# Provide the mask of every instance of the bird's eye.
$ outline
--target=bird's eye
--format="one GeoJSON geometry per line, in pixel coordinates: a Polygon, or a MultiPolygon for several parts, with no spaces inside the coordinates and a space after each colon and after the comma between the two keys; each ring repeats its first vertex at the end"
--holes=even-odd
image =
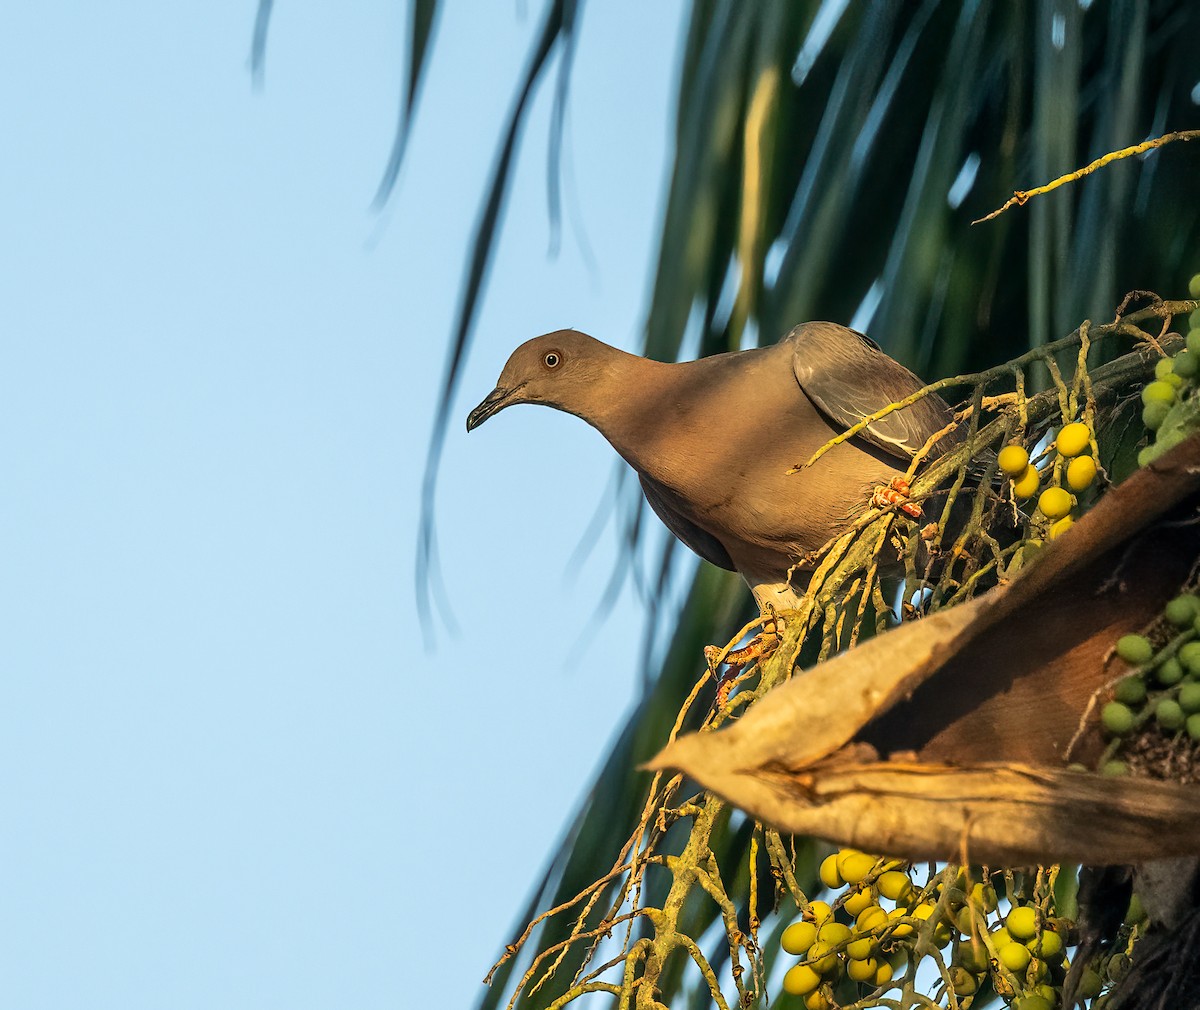
{"type": "Polygon", "coordinates": [[[543,358],[543,363],[547,368],[552,369],[556,368],[561,364],[562,358],[560,353],[556,351],[548,351],[543,358]]]}

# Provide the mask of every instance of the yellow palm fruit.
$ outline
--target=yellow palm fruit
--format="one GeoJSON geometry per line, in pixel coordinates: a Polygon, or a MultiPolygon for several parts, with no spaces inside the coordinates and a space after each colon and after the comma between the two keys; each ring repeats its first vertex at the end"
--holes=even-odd
{"type": "Polygon", "coordinates": [[[874,954],[878,943],[875,938],[868,936],[852,940],[846,947],[846,956],[852,960],[865,960],[874,954]]]}
{"type": "Polygon", "coordinates": [[[810,967],[819,974],[826,977],[836,972],[840,963],[836,953],[831,945],[818,940],[808,951],[807,959],[810,967]]]}
{"type": "Polygon", "coordinates": [[[1026,905],[1013,908],[1006,918],[1005,925],[1010,935],[1016,939],[1023,941],[1031,939],[1037,934],[1037,912],[1034,907],[1026,905]]]}
{"type": "Polygon", "coordinates": [[[1081,455],[1071,460],[1066,469],[1066,483],[1073,491],[1083,491],[1092,485],[1097,475],[1098,469],[1096,462],[1091,456],[1081,455]]]}
{"type": "Polygon", "coordinates": [[[813,923],[801,920],[793,923],[786,928],[781,938],[781,946],[788,954],[799,955],[805,953],[817,939],[817,926],[813,923]]]}
{"type": "Polygon", "coordinates": [[[819,926],[833,917],[833,911],[828,903],[821,901],[811,901],[805,912],[805,918],[809,918],[819,926]]]}
{"type": "Polygon", "coordinates": [[[836,890],[844,886],[845,882],[837,868],[837,852],[826,857],[822,862],[819,869],[819,877],[826,886],[832,890],[836,890]]]}
{"type": "Polygon", "coordinates": [[[873,980],[878,971],[879,963],[875,958],[869,957],[865,959],[850,959],[847,963],[847,975],[853,980],[859,982],[865,982],[873,980]]]}
{"type": "Polygon", "coordinates": [[[865,888],[850,894],[842,905],[847,914],[856,919],[864,910],[877,904],[877,897],[871,888],[865,888]]]}
{"type": "Polygon", "coordinates": [[[1074,525],[1074,520],[1069,514],[1056,521],[1052,524],[1048,532],[1048,538],[1052,540],[1056,539],[1070,529],[1074,525]]]}
{"type": "Polygon", "coordinates": [[[858,915],[855,929],[860,933],[868,932],[885,923],[889,919],[889,914],[878,906],[870,906],[858,915]]]}
{"type": "Polygon", "coordinates": [[[834,1005],[822,991],[818,990],[808,994],[803,1000],[806,1010],[832,1010],[834,1005]]]}
{"type": "Polygon", "coordinates": [[[1023,473],[1013,480],[1013,489],[1015,496],[1019,499],[1028,499],[1037,493],[1040,483],[1040,477],[1036,468],[1031,465],[1027,465],[1023,473]]]}
{"type": "Polygon", "coordinates": [[[1079,422],[1072,422],[1061,429],[1056,440],[1056,448],[1063,457],[1074,457],[1085,451],[1090,443],[1090,432],[1086,424],[1079,422]]]}
{"type": "Polygon", "coordinates": [[[859,852],[851,852],[838,860],[838,870],[847,883],[854,884],[859,882],[869,875],[876,863],[875,857],[859,852]]]}
{"type": "Polygon", "coordinates": [[[802,964],[791,967],[785,975],[782,983],[785,991],[791,995],[804,996],[817,990],[821,983],[821,977],[811,967],[802,964]]]}
{"type": "Polygon", "coordinates": [[[913,888],[907,874],[897,870],[893,870],[882,873],[876,882],[876,886],[880,894],[889,899],[897,901],[902,903],[912,896],[913,888]]]}
{"type": "Polygon", "coordinates": [[[818,941],[825,943],[833,947],[841,946],[851,937],[851,928],[842,923],[834,921],[830,921],[823,924],[818,930],[817,937],[818,941]]]}
{"type": "Polygon", "coordinates": [[[1029,464],[1029,455],[1026,449],[1020,444],[1005,445],[999,452],[997,458],[1000,469],[1009,476],[1015,478],[1021,476],[1029,464]]]}
{"type": "Polygon", "coordinates": [[[1044,516],[1052,520],[1060,519],[1069,514],[1074,504],[1074,500],[1071,494],[1061,487],[1053,486],[1044,490],[1039,497],[1038,506],[1044,516]]]}

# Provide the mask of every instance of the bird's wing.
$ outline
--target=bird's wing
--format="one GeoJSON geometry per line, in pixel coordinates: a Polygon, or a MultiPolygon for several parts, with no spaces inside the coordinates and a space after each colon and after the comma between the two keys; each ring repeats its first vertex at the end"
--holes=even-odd
{"type": "Polygon", "coordinates": [[[666,492],[652,479],[643,474],[638,475],[647,501],[663,523],[682,543],[703,559],[726,570],[733,571],[737,570],[727,551],[718,539],[697,526],[671,506],[666,492]]]}
{"type": "MultiPolygon", "coordinates": [[[[814,404],[840,427],[849,428],[864,417],[915,392],[925,385],[916,375],[890,357],[865,335],[831,322],[812,322],[795,327],[786,338],[792,345],[792,365],[797,382],[814,404]]],[[[919,452],[930,436],[954,423],[953,413],[937,394],[931,394],[870,424],[858,436],[893,456],[907,461],[919,452]]],[[[954,428],[931,448],[927,459],[937,458],[962,439],[961,433],[954,428]]]]}

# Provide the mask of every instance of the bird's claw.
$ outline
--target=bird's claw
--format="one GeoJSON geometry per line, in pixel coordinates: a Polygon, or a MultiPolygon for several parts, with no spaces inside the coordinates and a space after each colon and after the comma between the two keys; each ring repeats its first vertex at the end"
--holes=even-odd
{"type": "Polygon", "coordinates": [[[910,484],[905,477],[897,475],[889,483],[886,487],[880,485],[874,489],[871,500],[872,506],[879,508],[898,506],[901,511],[913,518],[920,518],[923,514],[920,506],[908,500],[911,492],[910,484]]]}
{"type": "Polygon", "coordinates": [[[755,661],[768,658],[777,650],[781,642],[778,619],[772,614],[764,619],[763,630],[742,648],[727,651],[711,645],[704,648],[705,659],[717,682],[716,708],[723,708],[736,681],[747,667],[755,661]],[[722,664],[726,669],[720,671],[722,664]]]}

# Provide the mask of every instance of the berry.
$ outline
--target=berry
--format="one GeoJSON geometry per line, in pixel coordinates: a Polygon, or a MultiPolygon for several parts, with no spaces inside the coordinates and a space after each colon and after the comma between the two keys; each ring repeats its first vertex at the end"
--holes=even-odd
{"type": "Polygon", "coordinates": [[[822,991],[818,990],[808,994],[803,1000],[806,1010],[832,1010],[834,1005],[822,991]]]}
{"type": "Polygon", "coordinates": [[[1143,424],[1149,429],[1156,431],[1162,426],[1170,410],[1169,404],[1153,402],[1144,406],[1142,413],[1143,424]]]}
{"type": "Polygon", "coordinates": [[[1175,656],[1161,662],[1155,673],[1156,681],[1165,686],[1170,686],[1179,682],[1183,676],[1183,668],[1175,656]]]}
{"type": "Polygon", "coordinates": [[[909,898],[913,892],[912,885],[906,873],[896,870],[883,873],[876,882],[876,887],[881,895],[891,900],[903,902],[909,898]]]}
{"type": "Polygon", "coordinates": [[[1156,720],[1163,729],[1174,732],[1184,727],[1186,718],[1182,709],[1178,702],[1169,698],[1163,698],[1158,703],[1155,710],[1156,720]]]}
{"type": "Polygon", "coordinates": [[[1160,431],[1157,436],[1156,440],[1156,444],[1161,453],[1166,453],[1182,442],[1187,437],[1185,432],[1180,427],[1175,427],[1168,431],[1164,432],[1160,431]]]}
{"type": "Polygon", "coordinates": [[[1200,357],[1185,349],[1178,353],[1174,360],[1174,374],[1186,379],[1194,378],[1200,370],[1200,357]]]}
{"type": "Polygon", "coordinates": [[[1083,455],[1071,460],[1066,469],[1065,475],[1067,484],[1070,489],[1076,491],[1083,491],[1090,487],[1095,480],[1098,470],[1095,460],[1090,456],[1083,455]]]}
{"type": "Polygon", "coordinates": [[[1013,490],[1016,497],[1022,500],[1030,498],[1037,493],[1040,482],[1040,475],[1035,467],[1028,465],[1022,475],[1013,481],[1013,490]]]}
{"type": "Polygon", "coordinates": [[[842,876],[849,885],[858,883],[868,876],[874,868],[876,861],[875,857],[859,852],[851,852],[843,858],[839,858],[838,869],[842,876]]]}
{"type": "Polygon", "coordinates": [[[1132,730],[1135,718],[1131,709],[1126,705],[1117,701],[1113,701],[1104,705],[1101,712],[1101,720],[1104,727],[1110,734],[1119,736],[1127,734],[1132,730]]]}
{"type": "Polygon", "coordinates": [[[1167,380],[1168,376],[1174,373],[1174,358],[1166,357],[1158,360],[1155,365],[1154,372],[1155,378],[1161,380],[1167,380]]]}
{"type": "Polygon", "coordinates": [[[876,904],[876,896],[872,888],[864,888],[849,895],[843,903],[843,907],[847,914],[857,919],[861,912],[876,904]]]}
{"type": "Polygon", "coordinates": [[[857,883],[867,876],[873,868],[875,863],[875,858],[852,848],[845,848],[838,852],[836,862],[838,872],[847,883],[857,883]]]}
{"type": "Polygon", "coordinates": [[[838,947],[848,941],[851,935],[851,929],[842,923],[834,921],[828,921],[818,928],[817,937],[818,942],[833,947],[838,947]]]}
{"type": "Polygon", "coordinates": [[[811,901],[806,912],[806,918],[811,917],[811,921],[819,925],[833,918],[833,911],[828,903],[821,901],[811,901]]]}
{"type": "Polygon", "coordinates": [[[1131,895],[1130,901],[1125,915],[1123,921],[1124,925],[1134,925],[1142,921],[1147,917],[1140,899],[1136,893],[1131,895]]]}
{"type": "Polygon", "coordinates": [[[1141,396],[1143,404],[1147,405],[1153,402],[1160,402],[1169,405],[1175,402],[1176,396],[1175,387],[1167,381],[1161,380],[1156,380],[1147,384],[1143,389],[1141,396]]]}
{"type": "Polygon", "coordinates": [[[1015,939],[1023,941],[1033,938],[1037,931],[1037,913],[1035,908],[1031,906],[1017,906],[1010,911],[1005,921],[1005,925],[1010,935],[1015,939]]]}
{"type": "Polygon", "coordinates": [[[819,876],[825,886],[833,890],[841,888],[845,883],[837,868],[837,853],[827,856],[821,863],[819,870],[819,876]]]}
{"type": "Polygon", "coordinates": [[[1186,730],[1190,739],[1194,741],[1200,741],[1200,714],[1196,714],[1188,717],[1185,724],[1186,730]]]}
{"type": "Polygon", "coordinates": [[[1190,594],[1183,594],[1169,601],[1164,608],[1164,614],[1169,622],[1179,628],[1185,628],[1191,625],[1196,617],[1200,612],[1200,597],[1190,594]]]}
{"type": "Polygon", "coordinates": [[[832,1010],[834,1005],[822,991],[818,990],[808,994],[802,999],[807,1010],[832,1010]]]}
{"type": "Polygon", "coordinates": [[[970,894],[970,901],[976,906],[989,913],[995,910],[998,904],[998,897],[995,889],[992,885],[980,882],[973,885],[970,894]]]}
{"type": "Polygon", "coordinates": [[[1180,687],[1177,699],[1182,710],[1189,715],[1200,712],[1200,683],[1188,682],[1180,687]]]}
{"type": "Polygon", "coordinates": [[[1043,491],[1039,497],[1038,507],[1046,517],[1052,520],[1060,519],[1069,514],[1074,503],[1073,497],[1064,488],[1052,486],[1043,491]]]}
{"type": "Polygon", "coordinates": [[[1041,994],[1024,994],[1013,1001],[1010,1006],[1012,1010],[1054,1010],[1055,1003],[1041,994]]]}
{"type": "Polygon", "coordinates": [[[978,990],[978,979],[970,972],[959,966],[952,966],[949,971],[949,977],[952,988],[957,996],[965,996],[972,995],[978,990]]]}
{"type": "Polygon", "coordinates": [[[1056,448],[1061,455],[1067,457],[1074,457],[1085,451],[1090,443],[1090,431],[1086,424],[1079,422],[1072,422],[1061,429],[1056,440],[1056,448]]]}
{"type": "Polygon", "coordinates": [[[1200,299],[1200,272],[1190,278],[1188,285],[1189,296],[1194,299],[1200,299]]]}
{"type": "Polygon", "coordinates": [[[821,983],[821,976],[809,966],[801,964],[792,967],[784,976],[782,985],[785,991],[792,995],[803,996],[816,991],[821,983]]]}
{"type": "Polygon", "coordinates": [[[807,959],[810,967],[819,974],[826,977],[830,976],[836,972],[840,963],[838,957],[830,945],[818,940],[809,948],[807,959]]]}
{"type": "Polygon", "coordinates": [[[1048,539],[1052,540],[1056,540],[1071,528],[1074,524],[1073,516],[1067,515],[1055,521],[1051,526],[1047,534],[1048,539]]]}
{"type": "Polygon", "coordinates": [[[1082,974],[1077,991],[1078,997],[1084,1000],[1093,999],[1100,994],[1103,987],[1103,980],[1099,974],[1088,967],[1082,974]]]}
{"type": "Polygon", "coordinates": [[[871,957],[877,947],[877,941],[871,937],[860,937],[849,942],[845,948],[848,959],[861,961],[871,957]]]}
{"type": "Polygon", "coordinates": [[[1200,322],[1196,317],[1200,314],[1200,310],[1195,311],[1189,315],[1189,323],[1192,327],[1189,331],[1186,338],[1186,347],[1189,352],[1195,354],[1200,354],[1200,322]]]}
{"type": "Polygon", "coordinates": [[[1015,973],[1024,972],[1031,959],[1031,953],[1023,944],[1010,940],[1010,942],[998,948],[997,955],[1000,962],[1009,970],[1015,973]]]}
{"type": "Polygon", "coordinates": [[[974,942],[965,941],[958,943],[955,948],[954,961],[968,971],[975,973],[980,973],[988,969],[989,961],[989,954],[983,943],[978,940],[974,942]]]}
{"type": "Polygon", "coordinates": [[[1163,453],[1163,448],[1156,443],[1144,447],[1138,452],[1137,461],[1139,467],[1144,467],[1149,465],[1156,461],[1163,453]]]}
{"type": "Polygon", "coordinates": [[[889,917],[888,913],[878,906],[871,906],[863,911],[856,919],[856,930],[860,933],[868,933],[888,921],[889,917]]]}
{"type": "Polygon", "coordinates": [[[1120,777],[1128,774],[1128,765],[1123,761],[1114,759],[1105,762],[1100,770],[1102,775],[1109,777],[1120,777]]]}
{"type": "Polygon", "coordinates": [[[799,955],[805,953],[817,939],[817,927],[813,923],[801,920],[790,925],[784,930],[781,939],[781,945],[784,951],[793,955],[799,955]]]}
{"type": "Polygon", "coordinates": [[[1026,449],[1019,444],[1010,444],[1002,448],[998,453],[997,460],[1000,469],[1010,477],[1017,478],[1021,476],[1029,465],[1029,455],[1026,449]]]}
{"type": "Polygon", "coordinates": [[[885,985],[892,980],[894,973],[894,969],[893,965],[886,961],[880,961],[878,967],[877,972],[872,982],[877,987],[885,985]]]}
{"type": "Polygon", "coordinates": [[[1026,971],[1026,978],[1036,983],[1045,982],[1049,976],[1049,968],[1045,961],[1035,957],[1036,958],[1032,958],[1026,971]]]}
{"type": "Polygon", "coordinates": [[[1116,645],[1116,652],[1122,659],[1131,664],[1140,665],[1149,661],[1153,655],[1153,650],[1148,639],[1138,634],[1128,634],[1120,637],[1116,645]]]}
{"type": "Polygon", "coordinates": [[[864,959],[848,959],[846,973],[850,979],[859,982],[865,982],[873,980],[878,971],[879,963],[876,959],[868,956],[864,959]]]}
{"type": "Polygon", "coordinates": [[[1134,674],[1123,679],[1117,684],[1114,694],[1114,700],[1128,706],[1136,706],[1145,701],[1147,690],[1145,682],[1141,676],[1134,674]]]}
{"type": "Polygon", "coordinates": [[[1028,941],[1027,945],[1031,952],[1045,961],[1055,961],[1061,959],[1064,948],[1063,941],[1060,935],[1048,928],[1032,940],[1028,941]]]}
{"type": "Polygon", "coordinates": [[[1176,657],[1188,673],[1193,675],[1200,674],[1200,642],[1194,641],[1184,644],[1179,650],[1176,657]]]}
{"type": "MultiPolygon", "coordinates": [[[[912,936],[915,932],[914,927],[910,924],[902,921],[891,930],[890,935],[894,938],[904,938],[912,936]]],[[[909,913],[900,908],[898,908],[887,914],[888,919],[893,920],[898,920],[908,917],[909,913]]]]}

